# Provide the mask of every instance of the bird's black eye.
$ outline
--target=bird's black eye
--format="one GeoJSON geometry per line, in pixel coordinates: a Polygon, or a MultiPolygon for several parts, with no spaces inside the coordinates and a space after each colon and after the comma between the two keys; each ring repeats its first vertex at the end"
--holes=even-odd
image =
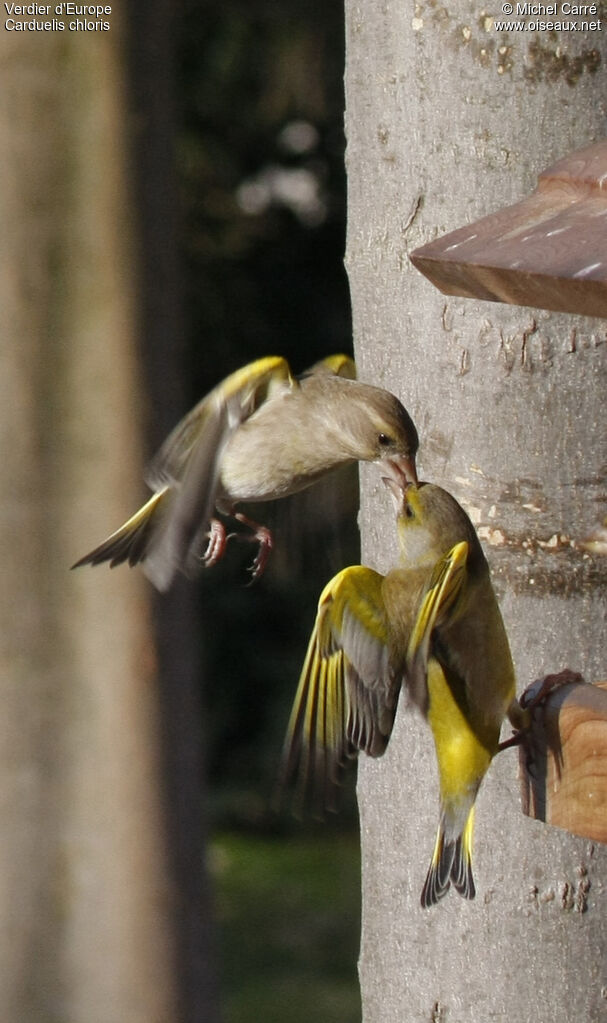
{"type": "Polygon", "coordinates": [[[405,505],[404,509],[404,513],[407,518],[411,519],[415,517],[415,514],[408,501],[405,505]]]}
{"type": "Polygon", "coordinates": [[[388,435],[384,433],[380,433],[378,437],[378,441],[380,446],[384,447],[388,446],[392,443],[392,439],[388,435]]]}

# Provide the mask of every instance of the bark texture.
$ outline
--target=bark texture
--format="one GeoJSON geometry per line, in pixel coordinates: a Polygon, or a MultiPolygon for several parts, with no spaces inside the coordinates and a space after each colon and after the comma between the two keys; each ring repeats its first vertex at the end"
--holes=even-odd
{"type": "MultiPolygon", "coordinates": [[[[352,294],[356,353],[361,377],[394,390],[408,407],[421,431],[420,475],[447,487],[467,507],[485,543],[512,646],[521,691],[534,677],[570,665],[591,680],[604,676],[604,561],[584,556],[570,541],[582,538],[605,515],[605,417],[607,329],[604,321],[441,296],[409,263],[408,252],[424,242],[529,194],[539,173],[559,157],[600,137],[607,112],[607,31],[551,35],[539,32],[496,33],[492,13],[462,0],[444,8],[433,3],[347,3],[346,131],[348,140],[349,210],[347,262],[352,294]]],[[[440,1021],[467,1023],[512,1019],[522,1022],[604,1019],[607,1012],[605,915],[607,849],[521,816],[515,753],[504,753],[493,763],[478,799],[475,850],[476,901],[468,904],[452,891],[438,908],[423,912],[418,900],[434,842],[439,800],[430,730],[401,704],[389,750],[383,760],[360,762],[359,785],[363,855],[363,925],[360,970],[365,1023],[440,1021]]],[[[363,473],[363,561],[384,571],[395,561],[395,538],[391,503],[374,474],[363,473]]]]}

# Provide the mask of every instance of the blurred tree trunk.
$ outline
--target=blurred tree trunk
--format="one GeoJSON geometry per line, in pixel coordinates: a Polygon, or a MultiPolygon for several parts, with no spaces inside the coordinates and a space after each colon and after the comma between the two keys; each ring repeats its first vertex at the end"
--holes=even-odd
{"type": "MultiPolygon", "coordinates": [[[[409,407],[420,429],[422,476],[445,485],[465,504],[484,536],[515,657],[520,690],[538,675],[567,666],[583,670],[588,680],[604,676],[604,566],[592,564],[565,541],[544,549],[537,544],[556,535],[578,539],[604,516],[605,416],[605,322],[441,296],[408,262],[408,250],[530,193],[539,173],[561,155],[599,138],[606,114],[606,32],[558,37],[538,33],[496,34],[490,17],[465,0],[448,8],[379,3],[348,4],[346,87],[349,189],[348,267],[352,291],[355,340],[361,376],[395,390],[409,407]]],[[[438,795],[432,741],[425,724],[401,711],[390,748],[382,761],[360,763],[359,782],[363,860],[363,926],[360,968],[365,1022],[446,1020],[457,1023],[505,1019],[548,1022],[605,1018],[606,948],[603,899],[607,872],[607,850],[521,816],[515,753],[504,753],[493,764],[479,796],[475,847],[476,901],[468,904],[452,891],[438,908],[423,912],[418,903],[435,836],[438,795]]],[[[384,570],[396,560],[392,505],[373,475],[363,489],[363,561],[384,570]]]]}
{"type": "Polygon", "coordinates": [[[175,1018],[173,902],[162,817],[156,670],[147,588],[139,572],[68,572],[72,561],[134,509],[140,496],[141,455],[136,426],[140,413],[136,359],[131,204],[127,195],[123,26],[115,8],[108,33],[3,33],[0,195],[2,358],[0,413],[4,481],[0,515],[0,565],[2,577],[0,796],[3,805],[0,850],[1,903],[0,1018],[21,1023],[76,1019],[88,1023],[160,1023],[175,1018]]]}
{"type": "MultiPolygon", "coordinates": [[[[186,364],[186,332],[183,313],[183,276],[179,248],[180,208],[175,169],[176,123],[174,100],[176,34],[178,20],[172,0],[134,0],[128,9],[131,94],[131,150],[137,190],[137,228],[141,330],[141,363],[149,402],[146,426],[146,456],[153,454],[191,404],[187,388],[191,370],[186,364]]],[[[154,594],[153,609],[162,715],[162,750],[165,780],[166,818],[171,872],[175,882],[175,921],[177,926],[178,1016],[180,1023],[211,1023],[218,1018],[218,990],[212,943],[212,902],[206,866],[206,754],[202,697],[201,617],[196,586],[180,578],[168,594],[154,594]]]]}

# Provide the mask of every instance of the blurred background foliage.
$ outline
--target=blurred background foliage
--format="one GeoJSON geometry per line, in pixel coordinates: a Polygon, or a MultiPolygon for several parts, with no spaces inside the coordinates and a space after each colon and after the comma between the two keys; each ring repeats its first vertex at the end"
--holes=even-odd
{"type": "Polygon", "coordinates": [[[361,1013],[356,968],[360,930],[358,899],[359,877],[358,835],[353,831],[328,834],[326,830],[288,838],[251,833],[222,832],[212,841],[212,867],[216,888],[223,1013],[226,1023],[285,1023],[307,1023],[312,1019],[327,1023],[358,1023],[361,1013]]]}
{"type": "MultiPolygon", "coordinates": [[[[349,297],[343,262],[345,234],[345,182],[343,120],[343,13],[341,1],[290,0],[286,2],[187,2],[179,25],[177,166],[182,222],[188,407],[232,369],[263,355],[283,354],[297,372],[333,351],[352,351],[349,297]]],[[[286,508],[252,508],[253,517],[275,524],[277,549],[264,580],[248,589],[246,569],[255,550],[247,544],[232,544],[226,561],[207,573],[201,583],[210,776],[215,813],[260,819],[271,783],[320,588],[341,564],[358,558],[355,483],[345,477],[340,488],[348,495],[343,522],[324,531],[327,496],[322,491],[291,500],[286,508]]]]}
{"type": "MultiPolygon", "coordinates": [[[[343,259],[345,236],[345,184],[343,118],[344,26],[342,0],[184,0],[174,18],[176,36],[173,93],[179,273],[181,293],[181,379],[176,410],[180,415],[225,375],[250,360],[272,353],[286,356],[296,373],[331,352],[351,351],[350,304],[343,259]]],[[[253,587],[246,586],[251,545],[231,543],[227,557],[200,580],[196,626],[203,676],[211,842],[210,865],[215,881],[224,1018],[230,1022],[315,1019],[343,1023],[360,1018],[356,965],[359,937],[359,850],[352,777],[345,793],[343,813],[326,825],[294,821],[290,815],[271,813],[270,801],[286,725],[321,587],[343,564],[358,560],[357,478],[344,473],[336,491],[323,488],[290,500],[280,514],[257,505],[252,514],[275,528],[276,549],[265,577],[253,587]]],[[[151,415],[149,447],[158,444],[158,421],[151,415]]]]}
{"type": "Polygon", "coordinates": [[[343,11],[340,1],[292,0],[279,4],[269,0],[187,3],[181,24],[179,116],[182,120],[179,141],[178,163],[185,221],[186,298],[195,395],[206,389],[221,365],[237,365],[273,351],[284,355],[300,368],[330,352],[350,347],[351,330],[346,276],[342,265],[345,227],[345,181],[343,123],[343,11]]]}

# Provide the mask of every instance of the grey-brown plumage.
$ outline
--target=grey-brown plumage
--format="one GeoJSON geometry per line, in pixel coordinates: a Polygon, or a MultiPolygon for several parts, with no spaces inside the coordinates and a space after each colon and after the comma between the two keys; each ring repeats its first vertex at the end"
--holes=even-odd
{"type": "Polygon", "coordinates": [[[124,526],[73,566],[109,561],[110,565],[144,563],[144,569],[158,589],[168,589],[178,569],[190,572],[203,563],[214,563],[222,556],[226,540],[225,526],[214,516],[215,510],[253,527],[253,537],[261,543],[253,575],[261,574],[272,542],[269,531],[246,518],[235,506],[281,498],[308,487],[334,468],[355,461],[380,462],[384,472],[415,480],[415,457],[419,441],[413,422],[399,400],[388,391],[352,380],[353,362],[345,357],[334,355],[298,379],[293,377],[285,360],[276,356],[262,359],[234,373],[207,395],[172,432],[153,462],[147,480],[156,493],[124,526]],[[210,541],[205,552],[201,549],[210,524],[210,541]]]}
{"type": "Polygon", "coordinates": [[[298,804],[333,809],[343,766],[361,750],[373,757],[382,756],[391,737],[401,687],[427,720],[434,738],[440,786],[440,819],[433,855],[422,892],[422,906],[432,906],[444,896],[451,885],[466,898],[474,898],[475,890],[471,864],[475,797],[498,747],[500,728],[505,715],[515,711],[514,671],[505,629],[490,578],[489,568],[469,517],[453,497],[436,485],[403,486],[392,486],[397,503],[399,566],[384,575],[362,565],[345,568],[324,587],[288,727],[278,789],[296,783],[298,804]]]}

